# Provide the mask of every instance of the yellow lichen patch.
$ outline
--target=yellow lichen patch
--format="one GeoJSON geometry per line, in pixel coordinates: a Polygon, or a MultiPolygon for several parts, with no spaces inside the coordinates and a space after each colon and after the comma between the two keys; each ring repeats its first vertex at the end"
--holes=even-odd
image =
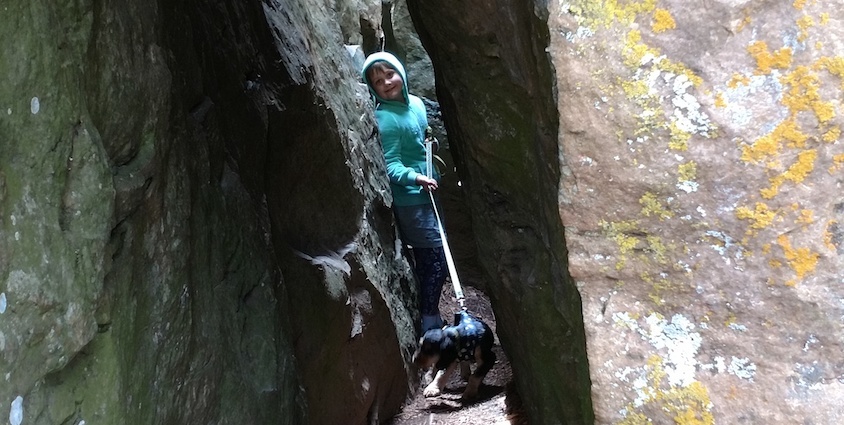
{"type": "Polygon", "coordinates": [[[654,12],[652,28],[652,31],[656,33],[661,33],[676,28],[676,23],[673,17],[669,11],[665,9],[658,8],[654,12]]]}
{"type": "Polygon", "coordinates": [[[770,157],[773,157],[779,154],[781,140],[787,142],[790,147],[800,148],[805,146],[808,136],[802,133],[795,119],[790,118],[780,123],[771,133],[758,139],[751,145],[743,146],[741,159],[746,162],[758,162],[770,157]]]}
{"type": "Polygon", "coordinates": [[[723,93],[720,92],[716,94],[715,98],[714,103],[717,108],[723,108],[727,106],[726,102],[724,99],[723,93]]]}
{"type": "Polygon", "coordinates": [[[777,194],[780,187],[787,181],[791,181],[795,183],[801,183],[814,168],[814,163],[817,157],[817,151],[813,149],[802,152],[798,155],[798,160],[787,170],[783,173],[770,179],[771,187],[760,191],[763,198],[767,199],[771,199],[777,194]]]}
{"type": "Polygon", "coordinates": [[[820,96],[820,85],[819,76],[806,66],[798,66],[795,70],[781,77],[781,83],[790,87],[783,95],[782,103],[789,108],[790,113],[793,116],[802,111],[811,111],[815,113],[819,122],[824,123],[828,122],[835,116],[835,112],[833,104],[829,102],[822,102],[820,96]]]}
{"type": "Polygon", "coordinates": [[[639,239],[629,234],[633,232],[639,232],[638,225],[635,221],[608,222],[601,220],[600,224],[605,235],[616,243],[619,253],[619,259],[616,265],[616,269],[620,270],[626,265],[627,257],[639,244],[639,239]]]}
{"type": "Polygon", "coordinates": [[[776,269],[782,267],[782,265],[781,261],[775,259],[771,259],[768,263],[771,268],[776,269]]]}
{"type": "Polygon", "coordinates": [[[831,143],[837,141],[841,135],[841,129],[838,127],[833,127],[822,136],[822,140],[826,142],[831,143]]]}
{"type": "Polygon", "coordinates": [[[688,143],[692,136],[690,133],[679,128],[676,124],[672,122],[669,127],[670,135],[669,148],[673,150],[684,151],[688,150],[688,143]]]}
{"type": "Polygon", "coordinates": [[[631,68],[638,68],[642,63],[642,59],[649,54],[655,57],[659,55],[660,52],[641,42],[641,32],[638,30],[630,30],[625,37],[625,44],[622,53],[625,65],[631,68]]]}
{"type": "Polygon", "coordinates": [[[801,211],[796,221],[799,223],[806,224],[810,224],[814,222],[814,212],[811,210],[805,209],[801,211]]]}
{"type": "Polygon", "coordinates": [[[809,29],[815,25],[814,19],[811,16],[805,15],[797,20],[797,25],[800,31],[800,33],[798,37],[798,41],[803,42],[807,40],[809,36],[809,29]]]}
{"type": "Polygon", "coordinates": [[[796,9],[801,10],[805,7],[807,0],[795,0],[793,3],[793,5],[796,9]]]}
{"type": "Polygon", "coordinates": [[[808,274],[814,272],[819,258],[819,254],[813,252],[807,248],[793,248],[789,240],[787,235],[780,235],[777,240],[778,245],[782,248],[785,257],[789,265],[796,274],[796,280],[789,280],[786,284],[789,286],[794,286],[808,274]]]}
{"type": "Polygon", "coordinates": [[[825,12],[820,14],[820,24],[823,25],[827,25],[829,22],[829,13],[825,12]]]}
{"type": "MultiPolygon", "coordinates": [[[[754,210],[744,206],[736,208],[736,217],[742,220],[751,220],[750,228],[758,230],[766,228],[772,224],[777,215],[776,211],[771,211],[766,204],[760,202],[756,204],[754,210]]],[[[765,248],[763,246],[763,252],[765,252],[765,248]]]]}
{"type": "Polygon", "coordinates": [[[838,56],[836,57],[823,57],[818,60],[812,67],[816,70],[825,69],[832,74],[844,79],[844,57],[838,56]]]}
{"type": "Polygon", "coordinates": [[[757,69],[756,73],[761,75],[768,74],[774,69],[786,69],[790,67],[792,62],[792,49],[788,47],[781,48],[772,53],[769,51],[766,43],[762,41],[756,41],[746,48],[750,54],[756,61],[757,65],[757,69]]]}
{"type": "Polygon", "coordinates": [[[735,89],[740,85],[747,86],[750,82],[750,78],[742,74],[734,73],[726,85],[730,88],[735,89]]]}
{"type": "Polygon", "coordinates": [[[646,82],[641,80],[634,80],[630,81],[626,80],[621,82],[622,89],[627,97],[632,100],[638,100],[647,99],[649,95],[649,88],[646,82]]]}
{"type": "Polygon", "coordinates": [[[673,213],[665,208],[657,198],[656,195],[650,192],[646,192],[640,199],[639,202],[643,207],[641,211],[641,215],[648,217],[652,215],[656,216],[661,221],[673,217],[673,213]]]}
{"type": "Polygon", "coordinates": [[[691,181],[695,181],[697,171],[696,164],[693,160],[689,162],[684,164],[680,164],[678,167],[678,179],[680,182],[691,181]]]}
{"type": "Polygon", "coordinates": [[[827,224],[823,237],[824,244],[829,250],[833,251],[837,251],[837,247],[834,242],[834,234],[835,230],[838,226],[837,220],[830,220],[827,224]]]}
{"type": "Polygon", "coordinates": [[[834,155],[833,158],[833,165],[829,168],[829,172],[830,174],[834,173],[839,170],[841,170],[844,165],[844,154],[840,154],[838,155],[834,155]]]}
{"type": "Polygon", "coordinates": [[[582,2],[578,5],[571,5],[569,9],[571,13],[583,17],[583,23],[593,29],[597,26],[601,26],[608,27],[615,22],[625,25],[631,24],[636,18],[640,14],[652,12],[656,6],[656,0],[645,0],[640,2],[634,1],[631,2],[627,1],[620,4],[619,0],[604,0],[602,1],[582,2]]]}
{"type": "Polygon", "coordinates": [[[667,264],[667,254],[668,250],[660,237],[652,235],[648,235],[646,239],[648,246],[648,252],[657,263],[662,264],[667,264]]]}
{"type": "Polygon", "coordinates": [[[644,405],[628,405],[626,409],[629,414],[618,424],[633,425],[642,425],[656,423],[668,423],[672,421],[678,425],[711,425],[715,423],[711,410],[713,406],[708,391],[704,385],[698,381],[694,381],[685,387],[673,386],[666,388],[663,382],[668,375],[663,365],[664,361],[659,355],[653,355],[648,358],[645,368],[647,372],[647,386],[641,390],[644,405]],[[637,409],[643,409],[653,415],[659,415],[659,417],[647,417],[637,409]]]}

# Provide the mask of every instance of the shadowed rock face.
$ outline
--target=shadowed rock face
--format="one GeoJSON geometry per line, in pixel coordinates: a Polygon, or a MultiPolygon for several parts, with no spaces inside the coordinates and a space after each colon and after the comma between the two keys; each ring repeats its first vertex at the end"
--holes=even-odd
{"type": "Polygon", "coordinates": [[[28,424],[81,423],[363,423],[392,415],[400,407],[412,382],[407,366],[413,343],[413,291],[406,262],[396,255],[387,187],[367,95],[358,85],[332,14],[312,2],[239,2],[193,1],[176,4],[82,2],[65,5],[37,2],[5,5],[2,33],[0,152],[0,417],[28,424]]]}

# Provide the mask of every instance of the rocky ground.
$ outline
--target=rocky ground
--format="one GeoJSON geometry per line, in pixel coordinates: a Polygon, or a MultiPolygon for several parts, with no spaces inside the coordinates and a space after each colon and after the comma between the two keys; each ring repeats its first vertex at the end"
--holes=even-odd
{"type": "MultiPolygon", "coordinates": [[[[394,418],[387,425],[433,425],[437,424],[462,425],[527,425],[526,421],[521,413],[521,404],[513,382],[513,377],[509,362],[496,336],[496,345],[494,349],[497,356],[497,362],[484,380],[479,390],[479,398],[471,403],[463,404],[459,398],[467,383],[456,373],[441,396],[427,398],[422,395],[422,388],[418,390],[413,398],[408,401],[401,413],[394,418]]],[[[485,322],[495,331],[496,325],[494,315],[488,299],[482,292],[471,286],[464,286],[463,290],[466,297],[465,305],[471,313],[485,322]]],[[[443,292],[440,305],[444,318],[448,318],[459,309],[451,284],[447,282],[443,292]]]]}

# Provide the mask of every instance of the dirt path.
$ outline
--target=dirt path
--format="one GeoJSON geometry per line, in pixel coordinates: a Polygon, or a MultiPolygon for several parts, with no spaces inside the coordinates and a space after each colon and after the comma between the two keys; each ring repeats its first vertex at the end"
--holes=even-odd
{"type": "MultiPolygon", "coordinates": [[[[494,348],[497,358],[496,364],[486,377],[479,389],[478,399],[469,404],[462,404],[460,397],[467,383],[456,374],[446,387],[442,395],[428,398],[424,397],[420,388],[414,397],[388,425],[528,425],[519,413],[520,407],[519,398],[514,389],[512,371],[508,360],[499,343],[496,334],[496,344],[494,348]]],[[[495,318],[488,299],[483,293],[470,286],[465,286],[463,290],[466,298],[466,306],[470,313],[481,319],[495,331],[496,327],[495,318]]],[[[441,299],[440,308],[445,319],[459,309],[450,282],[447,282],[441,299]]]]}

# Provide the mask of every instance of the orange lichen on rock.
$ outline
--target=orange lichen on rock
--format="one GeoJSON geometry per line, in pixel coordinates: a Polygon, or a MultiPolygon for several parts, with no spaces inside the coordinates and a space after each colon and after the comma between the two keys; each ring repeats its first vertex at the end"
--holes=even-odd
{"type": "Polygon", "coordinates": [[[757,69],[756,73],[761,75],[768,74],[774,69],[786,69],[790,67],[792,62],[792,49],[789,47],[784,47],[772,53],[769,51],[766,43],[762,41],[756,41],[746,48],[750,54],[756,61],[757,65],[757,69]]]}
{"type": "Polygon", "coordinates": [[[813,111],[820,123],[826,123],[836,116],[833,102],[825,102],[821,100],[820,91],[820,79],[817,73],[813,72],[808,66],[798,66],[794,71],[781,77],[781,83],[788,86],[788,90],[784,93],[782,103],[789,108],[790,113],[794,115],[802,111],[813,111]]]}
{"type": "Polygon", "coordinates": [[[741,74],[735,73],[728,82],[727,85],[730,88],[734,89],[741,85],[746,86],[750,83],[750,79],[746,76],[741,74]]]}
{"type": "Polygon", "coordinates": [[[779,124],[772,132],[758,139],[751,145],[743,146],[741,159],[746,162],[753,162],[757,163],[765,159],[776,156],[780,151],[780,142],[787,142],[789,147],[803,148],[808,136],[802,133],[797,122],[793,119],[787,119],[779,124]]]}
{"type": "Polygon", "coordinates": [[[789,286],[794,286],[808,274],[814,272],[819,258],[819,254],[813,252],[807,248],[793,248],[787,236],[783,234],[778,237],[777,242],[782,249],[785,257],[789,265],[796,274],[796,279],[790,280],[786,283],[789,286]]]}
{"type": "Polygon", "coordinates": [[[799,9],[797,10],[802,10],[805,6],[807,2],[807,0],[795,0],[793,3],[794,8],[799,9]]]}
{"type": "Polygon", "coordinates": [[[798,153],[798,160],[787,170],[783,173],[770,179],[771,187],[760,191],[763,198],[770,199],[774,197],[778,192],[780,187],[787,181],[791,181],[795,183],[802,183],[808,175],[814,168],[814,163],[817,158],[817,151],[813,149],[798,153]]]}

